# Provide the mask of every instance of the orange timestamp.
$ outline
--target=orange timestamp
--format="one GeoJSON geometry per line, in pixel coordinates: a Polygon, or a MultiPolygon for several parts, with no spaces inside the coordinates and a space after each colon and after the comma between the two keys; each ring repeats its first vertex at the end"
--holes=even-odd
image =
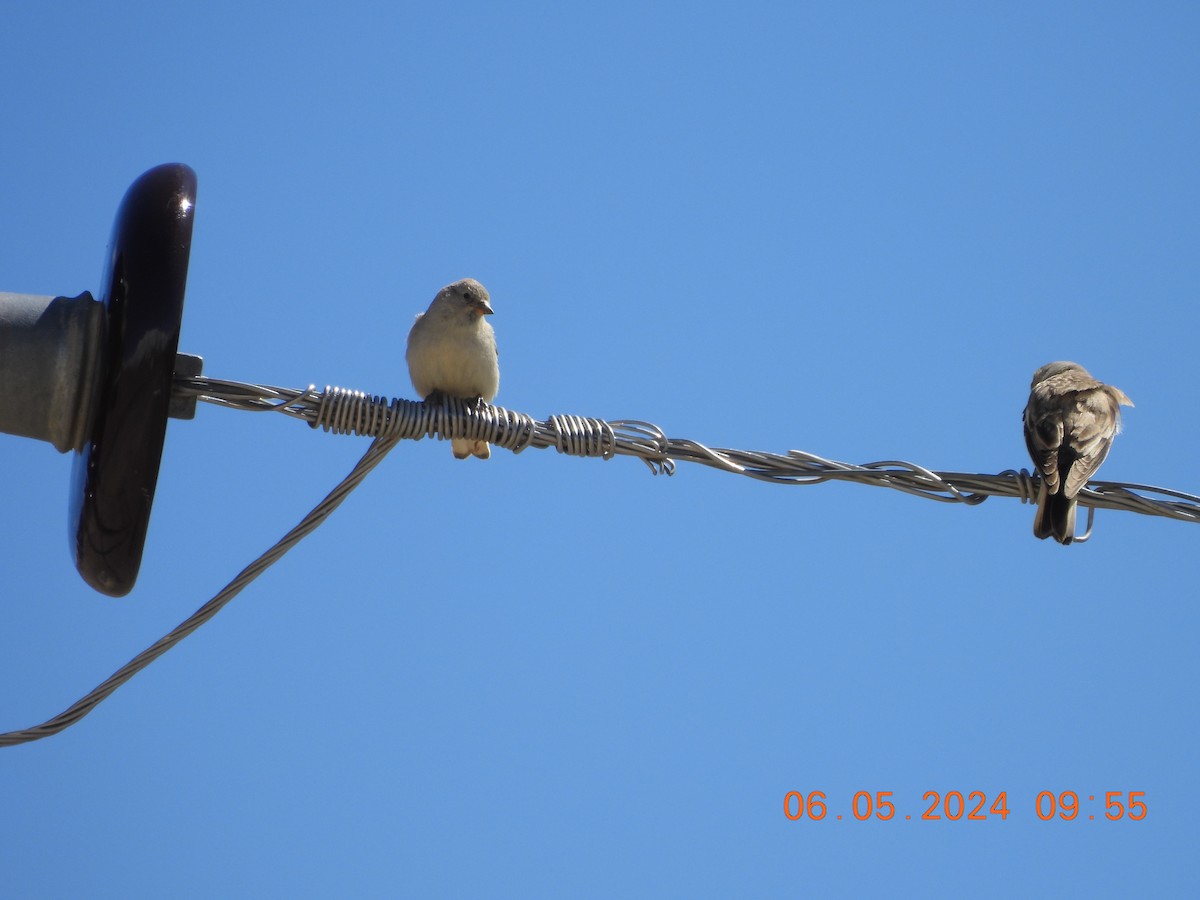
{"type": "MultiPolygon", "coordinates": [[[[897,811],[892,791],[860,791],[854,793],[849,804],[849,817],[856,821],[878,820],[961,821],[984,821],[995,817],[1005,822],[1010,813],[1008,791],[1003,791],[990,795],[982,791],[926,791],[919,806],[907,815],[897,811]]],[[[1031,807],[1040,821],[1085,819],[1094,821],[1098,816],[1111,821],[1126,820],[1143,821],[1148,813],[1144,791],[1108,791],[1083,795],[1070,789],[1058,793],[1044,789],[1036,795],[1031,807]]],[[[830,815],[826,793],[817,789],[806,794],[800,791],[789,791],[784,796],[783,808],[785,817],[793,822],[805,819],[821,821],[830,815]]],[[[833,818],[841,821],[844,814],[834,813],[833,818]]]]}

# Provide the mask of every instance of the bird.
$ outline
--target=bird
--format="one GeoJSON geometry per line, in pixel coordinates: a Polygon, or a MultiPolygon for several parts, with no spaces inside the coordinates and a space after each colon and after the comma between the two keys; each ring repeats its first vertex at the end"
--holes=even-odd
{"type": "Polygon", "coordinates": [[[1031,458],[1040,476],[1037,505],[1033,528],[1034,535],[1041,540],[1051,536],[1062,545],[1069,545],[1075,538],[1077,494],[1095,474],[1108,454],[1115,436],[1121,430],[1120,405],[1135,405],[1122,390],[1099,381],[1076,362],[1058,361],[1041,366],[1032,376],[1030,396],[1023,415],[1025,441],[1031,458]]]}
{"type": "MultiPolygon", "coordinates": [[[[499,380],[498,356],[494,331],[486,317],[493,315],[490,295],[480,282],[472,278],[463,278],[440,289],[425,312],[417,315],[407,339],[406,359],[412,384],[422,399],[434,399],[439,395],[480,403],[492,401],[498,392],[499,380]]],[[[484,460],[490,458],[490,445],[484,440],[456,438],[452,440],[452,453],[458,460],[474,456],[484,460]]]]}

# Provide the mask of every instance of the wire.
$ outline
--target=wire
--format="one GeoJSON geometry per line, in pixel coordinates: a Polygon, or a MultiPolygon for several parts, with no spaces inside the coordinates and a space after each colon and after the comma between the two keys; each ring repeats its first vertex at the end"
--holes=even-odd
{"type": "Polygon", "coordinates": [[[215,596],[174,629],[141,652],[94,689],[58,715],[34,727],[0,734],[0,747],[14,746],[54,735],[75,724],[132,677],[215,616],[233,598],[328,518],[333,512],[397,443],[398,437],[385,431],[381,433],[351,471],[325,498],[279,541],[243,570],[215,596]]]}
{"type": "MultiPolygon", "coordinates": [[[[935,472],[908,462],[889,460],[856,465],[826,459],[804,451],[790,450],[785,455],[708,447],[693,441],[667,437],[656,425],[634,420],[609,421],[562,414],[543,421],[504,408],[449,399],[434,403],[385,398],[335,387],[300,390],[192,376],[176,376],[174,395],[235,409],[282,413],[329,432],[374,437],[373,443],[351,472],[297,525],[180,625],[151,645],[62,713],[33,728],[0,734],[0,747],[13,746],[57,734],[80,720],[128,680],[211,619],[241,591],[327,519],[400,440],[428,437],[481,439],[519,453],[528,448],[554,448],[562,454],[610,459],[617,455],[638,457],[656,474],[674,475],[677,461],[692,462],[767,482],[798,485],[843,481],[894,489],[930,500],[977,505],[991,496],[1017,497],[1024,503],[1036,502],[1038,479],[1026,470],[1007,470],[996,475],[935,472]]],[[[1090,534],[1093,508],[1116,509],[1200,523],[1200,496],[1141,484],[1093,482],[1078,494],[1078,502],[1089,508],[1088,533],[1075,541],[1079,544],[1090,534]]]]}
{"type": "MultiPolygon", "coordinates": [[[[500,407],[473,404],[456,400],[432,403],[385,398],[335,387],[319,391],[312,385],[305,391],[194,376],[175,379],[176,394],[235,409],[280,412],[333,432],[372,436],[392,428],[401,439],[466,437],[485,440],[518,453],[529,447],[557,449],[560,453],[592,457],[635,456],[657,473],[674,474],[676,462],[691,462],[756,479],[780,484],[811,485],[837,480],[893,489],[935,501],[978,505],[990,496],[1019,498],[1022,503],[1036,503],[1039,477],[1024,469],[985,474],[932,471],[909,462],[888,460],[855,465],[796,450],[781,454],[709,447],[693,441],[667,437],[657,425],[633,420],[608,421],[574,416],[554,416],[544,421],[500,407]]],[[[1094,481],[1077,495],[1084,507],[1120,510],[1200,523],[1200,496],[1148,485],[1094,481]]]]}

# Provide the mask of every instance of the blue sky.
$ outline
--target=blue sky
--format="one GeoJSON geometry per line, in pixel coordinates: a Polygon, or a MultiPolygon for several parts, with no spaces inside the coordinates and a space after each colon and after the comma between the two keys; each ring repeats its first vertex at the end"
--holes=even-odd
{"type": "MultiPolygon", "coordinates": [[[[723,10],[686,4],[267,5],[216,3],[191,11],[120,2],[82,11],[28,3],[6,15],[0,290],[57,295],[96,289],[113,214],[128,184],[151,165],[182,160],[198,171],[199,194],[181,349],[204,355],[206,375],[298,387],[330,384],[411,398],[402,345],[412,318],[445,282],[472,275],[491,289],[503,370],[498,403],[525,412],[652,420],[671,435],[720,446],[983,472],[1028,466],[1018,420],[1035,367],[1074,358],[1136,400],[1101,477],[1194,491],[1200,219],[1200,14],[1192,4],[740,4],[723,10]]],[[[969,509],[853,485],[771,486],[692,466],[656,479],[637,460],[580,460],[542,451],[460,463],[436,440],[401,444],[327,524],[204,627],[61,736],[0,753],[0,860],[12,896],[815,896],[1176,893],[1194,884],[1197,682],[1194,525],[1101,510],[1092,542],[1067,549],[1032,538],[1032,507],[999,498],[969,509]],[[1008,793],[1007,820],[921,822],[926,791],[1008,793]],[[850,801],[857,791],[893,791],[895,820],[855,822],[850,801]],[[1039,821],[1033,801],[1044,790],[1084,797],[1077,820],[1039,821]],[[1104,791],[1145,791],[1145,820],[1105,821],[1104,791]],[[827,819],[788,821],[786,792],[826,792],[827,819]]],[[[58,712],[203,603],[314,505],[367,448],[365,440],[322,435],[288,419],[202,407],[195,421],[171,423],[141,578],[127,599],[93,594],[72,570],[65,539],[70,460],[48,445],[1,434],[4,600],[0,609],[0,729],[24,728],[58,712]]]]}

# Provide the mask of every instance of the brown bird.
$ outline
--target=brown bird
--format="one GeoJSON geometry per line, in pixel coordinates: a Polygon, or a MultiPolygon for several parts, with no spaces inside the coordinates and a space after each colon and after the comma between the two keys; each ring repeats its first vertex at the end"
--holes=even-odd
{"type": "MultiPolygon", "coordinates": [[[[476,279],[466,278],[443,287],[436,295],[426,312],[418,315],[408,337],[406,358],[412,383],[422,399],[438,394],[475,402],[492,402],[498,390],[499,380],[498,356],[494,332],[486,317],[494,314],[488,291],[476,279]]],[[[490,455],[490,446],[485,440],[453,439],[452,444],[453,455],[460,460],[472,455],[486,460],[490,455]]]]}
{"type": "Polygon", "coordinates": [[[1024,412],[1024,436],[1031,458],[1041,477],[1033,532],[1040,540],[1052,535],[1060,544],[1069,545],[1075,537],[1077,494],[1095,474],[1109,452],[1114,437],[1120,430],[1120,405],[1134,406],[1133,402],[1119,389],[1096,380],[1081,366],[1072,362],[1058,361],[1042,366],[1033,374],[1030,397],[1024,412]]]}

